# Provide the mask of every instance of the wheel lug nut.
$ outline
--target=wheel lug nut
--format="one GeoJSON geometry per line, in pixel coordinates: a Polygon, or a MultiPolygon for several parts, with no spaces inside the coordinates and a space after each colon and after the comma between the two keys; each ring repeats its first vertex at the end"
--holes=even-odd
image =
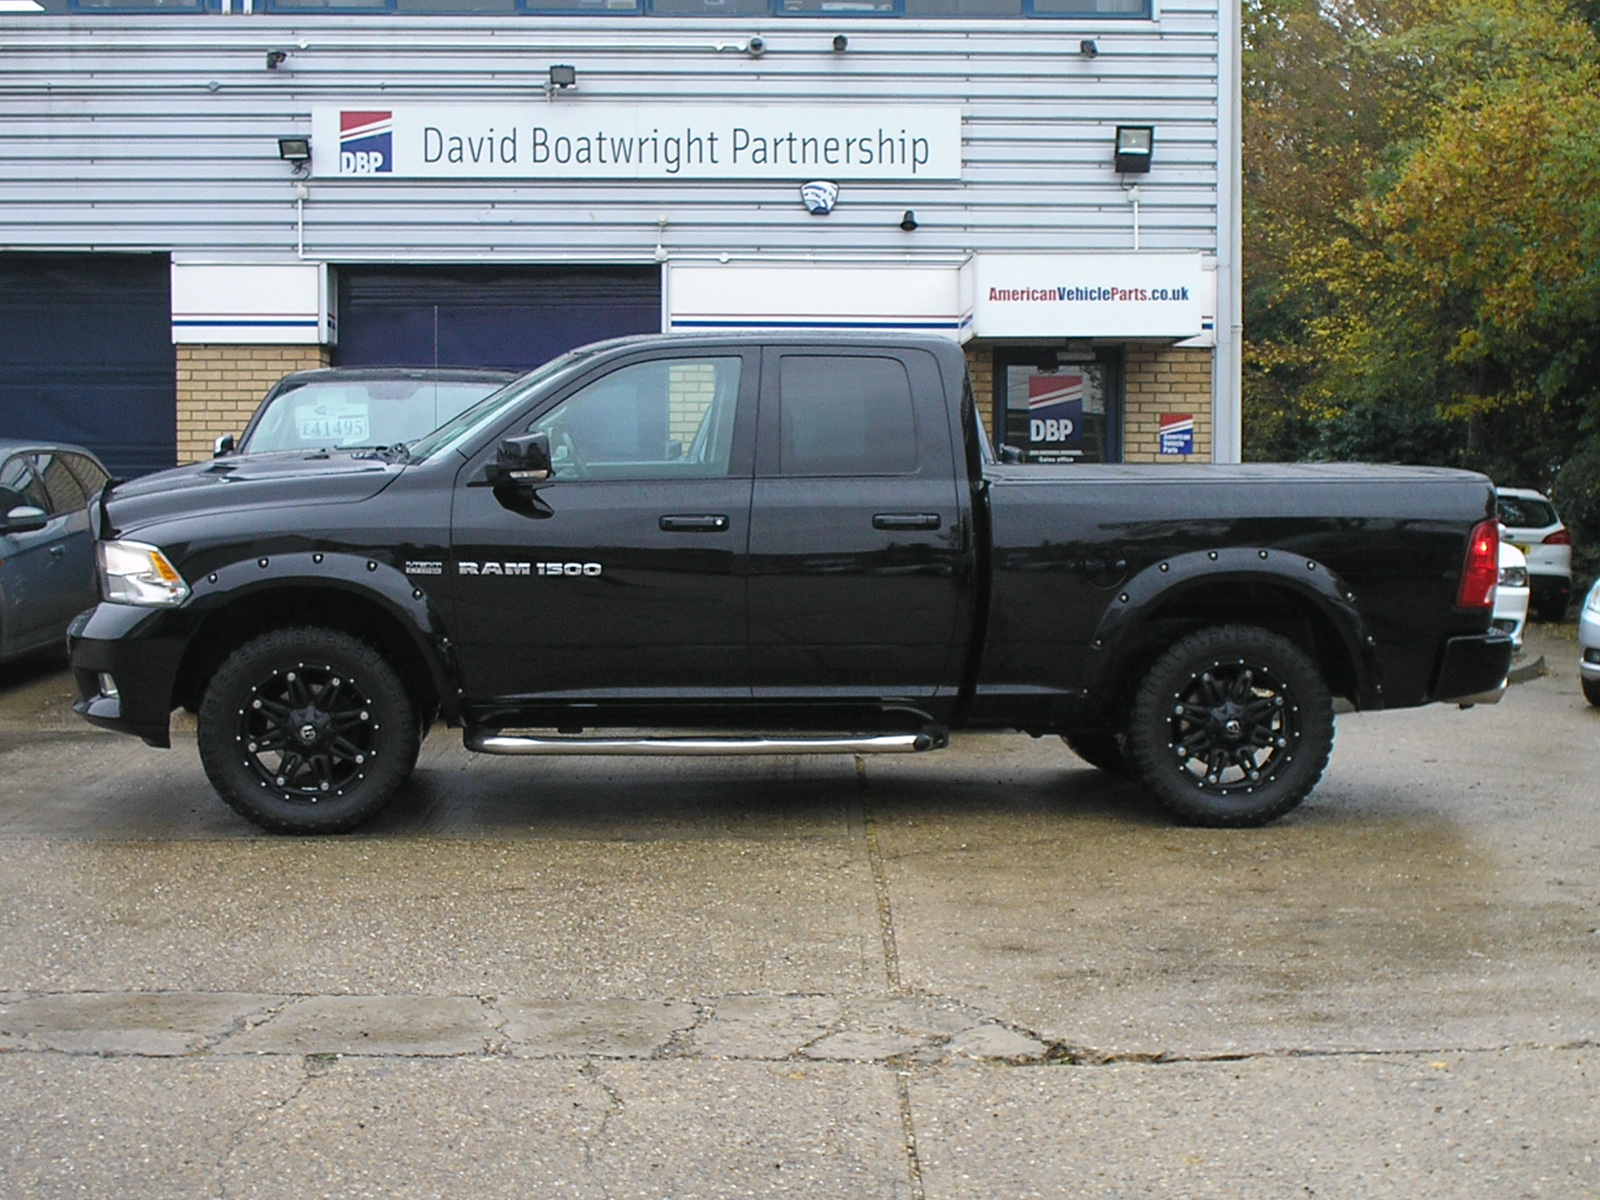
{"type": "Polygon", "coordinates": [[[359,713],[359,720],[366,721],[370,720],[370,715],[368,711],[364,710],[359,713]]]}
{"type": "Polygon", "coordinates": [[[278,786],[282,786],[286,783],[285,777],[281,776],[277,776],[275,781],[278,786]]]}
{"type": "Polygon", "coordinates": [[[247,746],[248,750],[253,753],[258,751],[258,743],[252,741],[247,746]]]}
{"type": "Polygon", "coordinates": [[[319,786],[321,791],[326,792],[329,790],[330,785],[326,782],[322,782],[319,786]]]}
{"type": "Polygon", "coordinates": [[[357,754],[355,758],[357,765],[364,764],[365,760],[365,755],[361,754],[357,754]]]}
{"type": "Polygon", "coordinates": [[[286,681],[293,682],[297,679],[296,673],[291,671],[286,674],[286,681]]]}
{"type": "Polygon", "coordinates": [[[262,706],[262,699],[257,698],[252,701],[252,708],[259,710],[262,706]]]}

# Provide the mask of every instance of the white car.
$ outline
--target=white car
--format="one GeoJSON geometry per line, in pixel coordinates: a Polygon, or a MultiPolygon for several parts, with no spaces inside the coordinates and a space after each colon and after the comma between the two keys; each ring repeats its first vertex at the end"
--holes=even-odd
{"type": "Polygon", "coordinates": [[[1564,617],[1570,596],[1572,579],[1572,537],[1553,505],[1544,495],[1530,489],[1498,488],[1498,516],[1508,538],[1526,555],[1532,593],[1533,612],[1542,620],[1559,621],[1564,617]]]}
{"type": "Polygon", "coordinates": [[[1502,540],[1499,547],[1499,572],[1492,620],[1493,626],[1510,634],[1516,653],[1522,652],[1524,630],[1530,603],[1530,584],[1526,557],[1509,540],[1502,540]]]}
{"type": "Polygon", "coordinates": [[[1600,707],[1600,579],[1589,591],[1580,612],[1578,640],[1580,651],[1579,671],[1583,695],[1589,704],[1600,707]]]}

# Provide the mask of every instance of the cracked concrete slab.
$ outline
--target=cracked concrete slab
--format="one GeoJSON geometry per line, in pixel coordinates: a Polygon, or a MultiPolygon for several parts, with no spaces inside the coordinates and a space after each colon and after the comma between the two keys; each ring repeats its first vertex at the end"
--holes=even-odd
{"type": "Polygon", "coordinates": [[[636,1000],[624,999],[546,1002],[504,997],[496,999],[491,1008],[503,1017],[501,1031],[510,1053],[519,1057],[558,1057],[649,1058],[665,1049],[677,1035],[694,1027],[702,1012],[694,1003],[678,1000],[636,1000]]]}
{"type": "Polygon", "coordinates": [[[772,996],[727,995],[716,1000],[707,1019],[692,1034],[688,1042],[692,1052],[703,1056],[748,1059],[782,1059],[798,1053],[808,1044],[827,1034],[842,1019],[843,1007],[838,998],[820,995],[772,996]]]}
{"type": "Polygon", "coordinates": [[[247,1019],[284,1002],[281,997],[219,993],[82,993],[6,998],[0,1005],[0,1050],[50,1050],[72,1053],[172,1056],[196,1053],[242,1025],[247,1019]]]}
{"type": "Polygon", "coordinates": [[[890,1031],[868,1031],[846,1030],[829,1035],[806,1047],[802,1052],[808,1058],[828,1060],[868,1062],[906,1056],[928,1047],[928,1040],[890,1031]]]}
{"type": "Polygon", "coordinates": [[[998,1060],[1011,1063],[1034,1062],[1044,1057],[1051,1048],[1043,1042],[1000,1025],[986,1024],[966,1029],[953,1036],[945,1045],[945,1051],[948,1056],[985,1060],[998,1060]]]}
{"type": "Polygon", "coordinates": [[[220,1041],[218,1053],[239,1054],[398,1055],[442,1056],[486,1054],[496,1032],[484,1004],[475,998],[411,996],[323,996],[298,999],[261,1024],[220,1041]]]}

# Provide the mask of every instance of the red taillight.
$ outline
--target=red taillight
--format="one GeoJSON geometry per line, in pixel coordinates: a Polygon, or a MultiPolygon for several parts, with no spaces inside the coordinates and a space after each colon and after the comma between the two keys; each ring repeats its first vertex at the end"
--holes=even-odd
{"type": "Polygon", "coordinates": [[[1470,533],[1456,604],[1460,609],[1492,609],[1494,605],[1498,572],[1499,534],[1497,521],[1489,520],[1477,524],[1470,533]]]}
{"type": "Polygon", "coordinates": [[[1563,527],[1542,539],[1542,544],[1549,545],[1573,545],[1571,533],[1563,527]]]}

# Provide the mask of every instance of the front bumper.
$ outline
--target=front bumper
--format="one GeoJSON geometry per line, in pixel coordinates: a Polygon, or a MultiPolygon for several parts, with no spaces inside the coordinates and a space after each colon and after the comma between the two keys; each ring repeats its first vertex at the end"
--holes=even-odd
{"type": "Polygon", "coordinates": [[[104,602],[74,618],[67,635],[71,665],[79,694],[73,710],[93,725],[137,736],[150,745],[165,748],[170,745],[170,717],[174,687],[187,639],[162,635],[160,628],[169,614],[165,611],[104,602]],[[116,694],[108,694],[102,687],[102,676],[110,676],[116,683],[116,694]]]}
{"type": "Polygon", "coordinates": [[[1579,668],[1581,677],[1587,681],[1600,682],[1600,611],[1586,606],[1580,615],[1578,640],[1579,646],[1579,668]]]}
{"type": "Polygon", "coordinates": [[[1433,700],[1463,703],[1494,703],[1503,692],[1513,656],[1512,639],[1502,631],[1495,629],[1482,634],[1449,638],[1445,644],[1433,692],[1433,700]]]}

